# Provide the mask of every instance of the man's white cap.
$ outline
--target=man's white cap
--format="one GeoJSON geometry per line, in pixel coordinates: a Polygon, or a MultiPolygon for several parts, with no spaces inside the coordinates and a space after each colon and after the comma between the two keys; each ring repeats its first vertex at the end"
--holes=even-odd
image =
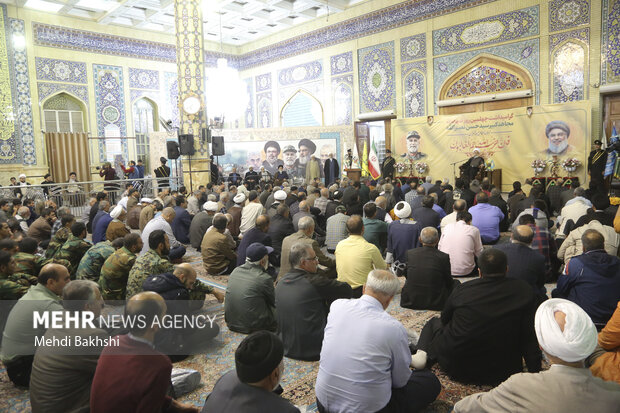
{"type": "Polygon", "coordinates": [[[203,209],[206,211],[217,212],[218,206],[218,205],[216,202],[212,201],[208,201],[203,205],[203,209]]]}
{"type": "Polygon", "coordinates": [[[274,195],[274,199],[280,201],[286,200],[287,196],[286,192],[282,190],[278,190],[274,195]]]}
{"type": "Polygon", "coordinates": [[[19,175],[18,178],[26,178],[26,175],[22,173],[22,174],[19,175]]]}
{"type": "Polygon", "coordinates": [[[478,148],[474,148],[473,151],[475,152],[477,152],[475,151],[480,152],[480,149],[478,148]]]}
{"type": "Polygon", "coordinates": [[[114,207],[110,213],[110,216],[114,219],[118,218],[124,210],[124,208],[120,205],[118,205],[114,207]]]}
{"type": "Polygon", "coordinates": [[[145,197],[140,200],[141,203],[145,203],[149,204],[153,202],[153,200],[151,198],[145,197]]]}
{"type": "Polygon", "coordinates": [[[394,209],[394,212],[398,218],[405,219],[410,217],[411,213],[411,209],[410,204],[404,201],[399,201],[396,205],[394,209]]]}
{"type": "Polygon", "coordinates": [[[245,194],[241,193],[239,194],[237,194],[233,199],[234,203],[238,204],[242,204],[245,200],[246,198],[245,194]]]}

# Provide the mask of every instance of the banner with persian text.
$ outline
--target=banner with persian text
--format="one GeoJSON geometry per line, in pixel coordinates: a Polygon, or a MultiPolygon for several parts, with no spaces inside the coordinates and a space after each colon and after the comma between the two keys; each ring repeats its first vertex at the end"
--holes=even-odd
{"type": "MultiPolygon", "coordinates": [[[[533,176],[532,161],[539,159],[546,162],[546,169],[539,174],[543,176],[551,176],[551,162],[561,163],[570,158],[577,158],[582,163],[574,172],[568,172],[560,167],[559,176],[577,176],[584,183],[586,175],[586,161],[590,150],[591,122],[591,111],[589,101],[554,105],[533,106],[529,110],[525,107],[503,110],[453,115],[392,120],[392,141],[396,162],[413,165],[420,162],[426,163],[429,169],[422,175],[429,175],[436,179],[459,177],[459,166],[472,156],[475,148],[479,149],[482,156],[489,164],[492,159],[495,169],[502,169],[502,190],[511,190],[513,181],[533,176]]],[[[397,175],[409,176],[408,171],[397,175]]]]}

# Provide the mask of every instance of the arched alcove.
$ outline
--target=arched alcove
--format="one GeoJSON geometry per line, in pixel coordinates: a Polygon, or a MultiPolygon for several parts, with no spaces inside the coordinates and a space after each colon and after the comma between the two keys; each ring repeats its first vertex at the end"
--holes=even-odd
{"type": "Polygon", "coordinates": [[[323,108],[320,102],[313,96],[305,90],[301,89],[292,95],[289,99],[283,106],[280,113],[280,121],[281,126],[286,127],[311,126],[323,126],[323,108]]]}
{"type": "MultiPolygon", "coordinates": [[[[474,97],[523,90],[534,90],[535,82],[527,69],[510,61],[491,55],[480,55],[464,65],[445,81],[440,90],[439,99],[444,100],[474,97]]],[[[467,113],[471,112],[506,109],[524,106],[529,106],[533,104],[533,96],[528,97],[446,107],[440,108],[440,114],[467,113]]]]}
{"type": "Polygon", "coordinates": [[[65,92],[60,92],[47,98],[42,104],[44,124],[44,131],[49,132],[87,132],[86,112],[86,106],[81,100],[65,92]]]}
{"type": "Polygon", "coordinates": [[[556,46],[552,53],[553,58],[551,67],[553,75],[553,89],[554,103],[559,103],[584,99],[585,91],[584,85],[587,72],[587,46],[580,42],[574,39],[570,39],[556,46]]]}
{"type": "Polygon", "coordinates": [[[158,130],[158,108],[156,103],[152,100],[146,97],[142,97],[134,101],[132,109],[136,149],[136,159],[142,159],[145,165],[146,170],[150,170],[149,159],[149,149],[150,151],[148,136],[149,133],[158,130]]]}

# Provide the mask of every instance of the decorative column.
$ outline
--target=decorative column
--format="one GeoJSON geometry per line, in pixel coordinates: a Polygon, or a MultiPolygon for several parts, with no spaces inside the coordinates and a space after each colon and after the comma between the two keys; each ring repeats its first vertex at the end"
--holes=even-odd
{"type": "MultiPolygon", "coordinates": [[[[194,134],[195,155],[191,156],[191,182],[194,189],[199,185],[208,183],[210,179],[210,168],[208,144],[201,141],[201,130],[207,126],[205,111],[205,86],[203,44],[203,28],[201,0],[175,0],[176,45],[177,49],[177,67],[179,94],[180,124],[180,134],[194,134]],[[202,105],[196,114],[190,114],[184,109],[183,102],[189,97],[197,97],[202,105]]],[[[186,156],[183,162],[183,167],[185,184],[189,189],[190,183],[190,160],[186,156]]]]}

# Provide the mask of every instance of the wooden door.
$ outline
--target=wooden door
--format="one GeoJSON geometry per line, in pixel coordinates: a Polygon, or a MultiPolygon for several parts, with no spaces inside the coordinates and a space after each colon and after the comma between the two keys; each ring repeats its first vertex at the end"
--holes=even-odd
{"type": "Polygon", "coordinates": [[[615,122],[616,127],[616,131],[620,133],[620,94],[615,94],[613,95],[608,95],[604,97],[604,115],[603,119],[605,131],[608,141],[612,135],[612,128],[615,122]]]}

